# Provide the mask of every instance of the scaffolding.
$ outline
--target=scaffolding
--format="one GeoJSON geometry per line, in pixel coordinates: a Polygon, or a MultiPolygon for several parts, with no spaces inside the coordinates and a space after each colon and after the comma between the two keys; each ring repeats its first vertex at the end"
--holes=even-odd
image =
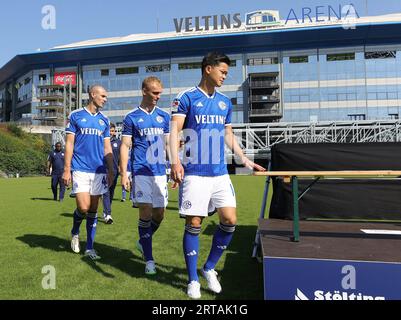
{"type": "Polygon", "coordinates": [[[355,143],[382,142],[401,142],[401,120],[390,120],[372,121],[364,120],[362,121],[347,121],[325,122],[299,122],[283,123],[285,122],[262,124],[233,124],[233,132],[246,154],[264,158],[264,154],[269,152],[273,145],[281,143],[355,143]]]}
{"type": "Polygon", "coordinates": [[[63,129],[58,129],[54,128],[56,129],[52,129],[52,146],[55,146],[56,143],[59,142],[62,144],[63,148],[65,147],[65,130],[63,129]]]}
{"type": "MultiPolygon", "coordinates": [[[[380,142],[401,142],[401,120],[388,120],[374,121],[364,120],[362,121],[352,121],[318,122],[314,123],[306,122],[296,122],[286,123],[282,122],[257,124],[258,123],[238,124],[233,124],[233,132],[245,154],[257,158],[264,158],[269,153],[272,146],[279,143],[357,143],[380,142]]],[[[64,129],[52,129],[52,141],[60,141],[64,144],[65,136],[64,129]]],[[[116,127],[119,136],[123,128],[116,127]]],[[[228,156],[233,156],[229,150],[226,150],[228,156]]]]}
{"type": "Polygon", "coordinates": [[[37,86],[37,98],[39,102],[36,108],[38,110],[32,119],[40,121],[40,124],[47,125],[47,124],[59,126],[65,126],[67,117],[76,107],[76,86],[71,84],[71,81],[67,84],[53,84],[40,82],[42,83],[37,86]]]}

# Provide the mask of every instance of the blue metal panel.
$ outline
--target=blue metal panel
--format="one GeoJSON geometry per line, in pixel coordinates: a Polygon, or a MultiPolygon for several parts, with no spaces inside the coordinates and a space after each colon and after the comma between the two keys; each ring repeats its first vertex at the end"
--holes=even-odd
{"type": "Polygon", "coordinates": [[[272,300],[370,300],[374,299],[381,300],[401,300],[401,263],[378,262],[366,261],[349,261],[317,259],[264,257],[264,277],[265,299],[272,300]]]}

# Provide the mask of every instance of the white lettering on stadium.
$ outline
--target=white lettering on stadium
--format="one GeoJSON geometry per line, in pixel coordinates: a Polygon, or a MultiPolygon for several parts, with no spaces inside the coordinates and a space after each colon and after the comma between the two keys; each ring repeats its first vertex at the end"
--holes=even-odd
{"type": "Polygon", "coordinates": [[[215,115],[195,115],[196,120],[197,124],[225,124],[225,120],[226,118],[225,116],[215,115]]]}
{"type": "Polygon", "coordinates": [[[101,136],[103,133],[104,132],[98,129],[92,128],[80,128],[81,134],[86,135],[96,135],[101,136]]]}

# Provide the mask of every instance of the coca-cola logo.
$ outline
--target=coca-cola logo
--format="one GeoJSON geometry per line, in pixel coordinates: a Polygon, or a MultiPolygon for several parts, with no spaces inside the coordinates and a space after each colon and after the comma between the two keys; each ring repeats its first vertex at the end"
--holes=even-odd
{"type": "Polygon", "coordinates": [[[76,83],[76,75],[75,73],[73,74],[55,74],[54,76],[54,80],[55,84],[67,84],[72,83],[70,84],[75,85],[76,83]]]}
{"type": "Polygon", "coordinates": [[[65,80],[67,82],[73,81],[72,80],[72,76],[67,76],[63,77],[61,76],[57,76],[56,79],[57,82],[63,82],[65,80]]]}

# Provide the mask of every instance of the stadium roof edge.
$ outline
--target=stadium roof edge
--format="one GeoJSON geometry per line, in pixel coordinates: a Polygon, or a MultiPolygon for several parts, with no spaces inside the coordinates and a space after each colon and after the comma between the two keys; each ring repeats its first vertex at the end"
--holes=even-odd
{"type": "MultiPolygon", "coordinates": [[[[347,30],[343,26],[338,24],[336,25],[316,25],[305,27],[295,27],[288,29],[271,29],[263,30],[241,31],[229,33],[224,33],[204,34],[192,35],[177,37],[154,38],[130,41],[125,41],[108,43],[104,43],[88,45],[70,46],[72,47],[62,46],[58,46],[42,52],[56,52],[60,51],[81,49],[90,48],[95,48],[111,46],[128,45],[132,44],[152,42],[169,41],[183,41],[188,40],[209,38],[216,37],[233,37],[243,35],[258,35],[262,33],[296,32],[308,31],[313,30],[319,29],[320,30],[337,28],[347,30]]],[[[357,27],[362,27],[380,25],[391,25],[396,24],[401,26],[401,21],[393,22],[395,21],[387,21],[389,22],[384,22],[376,23],[378,22],[362,23],[357,25],[357,27]]],[[[36,52],[31,54],[42,53],[40,52],[36,52]]]]}

